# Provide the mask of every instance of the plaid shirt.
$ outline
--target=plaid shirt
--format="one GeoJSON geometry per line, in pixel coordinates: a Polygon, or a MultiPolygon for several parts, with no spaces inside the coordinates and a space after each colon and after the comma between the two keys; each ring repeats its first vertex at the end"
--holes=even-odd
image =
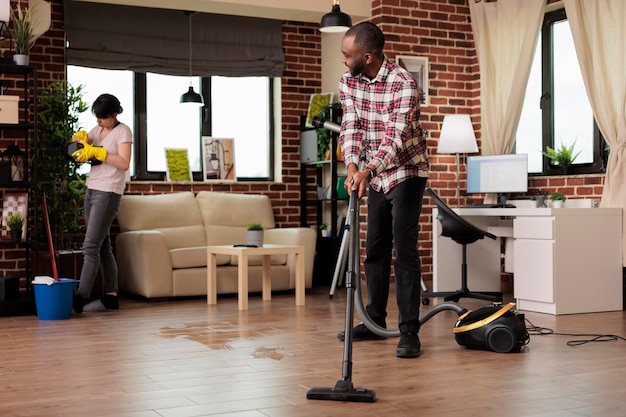
{"type": "Polygon", "coordinates": [[[365,162],[375,168],[375,175],[370,184],[374,190],[386,193],[397,184],[409,178],[428,176],[428,162],[426,137],[419,123],[420,109],[417,84],[411,74],[385,57],[377,76],[372,81],[362,74],[354,78],[349,71],[342,75],[339,86],[339,92],[343,113],[340,137],[341,146],[346,166],[354,162],[358,167],[363,148],[365,150],[365,162]]]}

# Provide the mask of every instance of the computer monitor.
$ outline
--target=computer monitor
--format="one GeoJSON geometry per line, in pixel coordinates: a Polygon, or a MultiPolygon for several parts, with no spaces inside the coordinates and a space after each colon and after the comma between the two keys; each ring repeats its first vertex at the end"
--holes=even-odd
{"type": "Polygon", "coordinates": [[[507,194],[515,192],[527,192],[528,188],[528,154],[510,154],[508,155],[474,156],[467,156],[467,193],[498,193],[498,206],[504,206],[506,202],[507,194]]]}

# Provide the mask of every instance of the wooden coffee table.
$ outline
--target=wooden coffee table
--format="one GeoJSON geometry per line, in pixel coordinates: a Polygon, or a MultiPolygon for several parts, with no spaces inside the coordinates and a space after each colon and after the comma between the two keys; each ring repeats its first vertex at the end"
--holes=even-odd
{"type": "Polygon", "coordinates": [[[271,300],[271,274],[270,261],[271,255],[296,254],[296,267],[295,300],[297,306],[305,306],[304,246],[293,246],[266,244],[259,248],[237,247],[232,245],[212,246],[207,246],[207,304],[212,305],[217,304],[216,272],[217,268],[217,255],[229,255],[238,257],[238,310],[248,310],[248,258],[255,255],[263,257],[262,300],[271,300]]]}

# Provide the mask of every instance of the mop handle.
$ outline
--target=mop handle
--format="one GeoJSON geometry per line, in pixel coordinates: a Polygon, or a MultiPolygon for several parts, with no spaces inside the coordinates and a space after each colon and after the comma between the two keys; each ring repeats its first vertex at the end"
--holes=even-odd
{"type": "Polygon", "coordinates": [[[47,232],[48,242],[50,253],[54,280],[57,281],[59,280],[58,275],[56,261],[54,251],[50,224],[47,207],[46,198],[45,196],[42,196],[43,205],[43,209],[45,220],[47,232]]]}

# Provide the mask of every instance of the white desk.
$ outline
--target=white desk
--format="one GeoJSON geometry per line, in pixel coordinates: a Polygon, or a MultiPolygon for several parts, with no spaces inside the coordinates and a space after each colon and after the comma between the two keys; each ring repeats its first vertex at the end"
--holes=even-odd
{"type": "MultiPolygon", "coordinates": [[[[491,227],[513,224],[514,267],[514,286],[513,293],[518,309],[553,314],[566,314],[622,310],[622,216],[620,208],[563,208],[559,209],[543,208],[462,208],[453,210],[473,224],[485,230],[491,227]]],[[[500,239],[495,241],[487,238],[467,245],[468,287],[473,291],[501,291],[500,274],[500,239]]],[[[433,291],[454,291],[460,287],[461,267],[461,246],[448,237],[440,236],[440,226],[436,219],[437,209],[433,209],[433,291]]]]}
{"type": "Polygon", "coordinates": [[[238,310],[248,310],[248,256],[261,255],[263,260],[262,295],[262,300],[271,300],[271,278],[270,259],[271,255],[296,254],[295,301],[297,306],[305,306],[305,283],[304,246],[292,246],[265,244],[261,247],[256,248],[244,247],[236,247],[232,245],[214,246],[207,246],[207,304],[212,305],[217,304],[216,271],[217,254],[238,256],[238,310]]]}

